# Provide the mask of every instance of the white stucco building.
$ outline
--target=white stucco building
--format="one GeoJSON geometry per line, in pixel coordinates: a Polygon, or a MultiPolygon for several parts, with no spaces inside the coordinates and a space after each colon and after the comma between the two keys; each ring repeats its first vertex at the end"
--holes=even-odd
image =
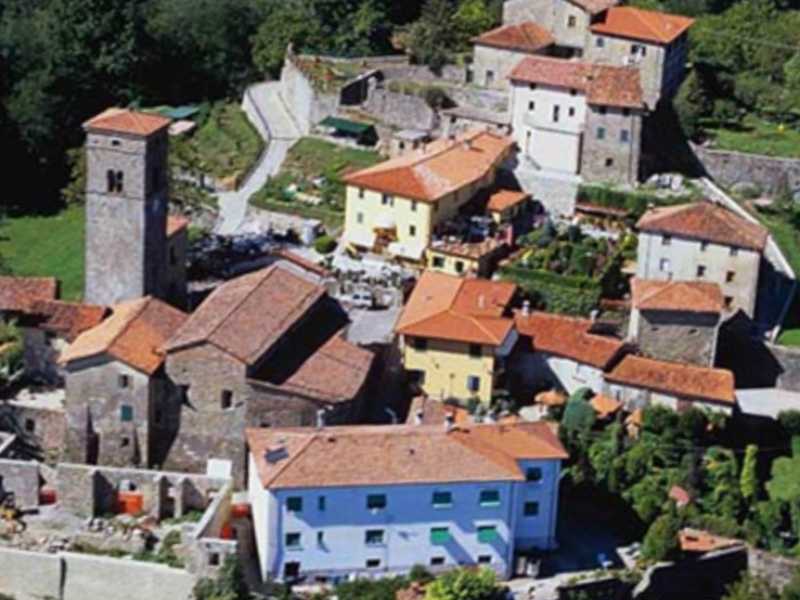
{"type": "Polygon", "coordinates": [[[754,317],[761,260],[769,235],[765,228],[741,217],[721,206],[709,201],[675,206],[653,208],[643,215],[637,224],[639,231],[636,276],[641,279],[688,281],[702,281],[719,284],[722,292],[725,312],[730,313],[741,310],[750,317],[754,317]]]}
{"type": "Polygon", "coordinates": [[[515,555],[519,550],[554,547],[561,461],[567,456],[554,431],[546,423],[463,425],[453,426],[449,422],[444,425],[357,426],[310,429],[253,429],[246,432],[250,450],[248,494],[251,502],[259,566],[263,580],[329,582],[353,575],[377,577],[407,572],[417,563],[437,572],[463,565],[485,565],[504,577],[510,576],[515,555]]]}

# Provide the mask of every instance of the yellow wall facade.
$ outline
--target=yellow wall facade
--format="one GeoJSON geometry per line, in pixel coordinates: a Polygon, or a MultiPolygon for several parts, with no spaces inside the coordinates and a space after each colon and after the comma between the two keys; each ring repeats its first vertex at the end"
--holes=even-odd
{"type": "Polygon", "coordinates": [[[480,259],[469,258],[442,253],[430,248],[427,252],[427,267],[432,270],[456,276],[463,276],[469,273],[477,274],[479,276],[485,276],[488,272],[489,260],[490,256],[486,255],[480,259]],[[442,259],[440,263],[435,259],[442,259]],[[461,266],[460,271],[458,267],[459,262],[461,266]]]}
{"type": "Polygon", "coordinates": [[[482,345],[480,357],[470,356],[470,344],[444,340],[429,339],[427,349],[419,350],[414,347],[411,338],[402,336],[404,368],[408,371],[423,371],[425,375],[422,387],[429,396],[445,399],[450,397],[465,400],[475,396],[483,403],[488,405],[491,401],[494,386],[496,358],[494,354],[494,347],[482,345]],[[478,392],[473,392],[468,389],[468,376],[476,376],[481,379],[478,392]]]}

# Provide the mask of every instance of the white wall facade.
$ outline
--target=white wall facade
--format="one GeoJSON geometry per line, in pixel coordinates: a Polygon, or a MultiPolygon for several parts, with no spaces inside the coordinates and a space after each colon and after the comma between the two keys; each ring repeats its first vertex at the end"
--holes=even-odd
{"type": "Polygon", "coordinates": [[[603,371],[599,368],[570,359],[542,352],[528,352],[515,357],[513,363],[510,367],[522,380],[524,385],[532,387],[558,387],[570,394],[583,387],[588,387],[599,393],[603,388],[604,380],[603,371]]]}
{"type": "Polygon", "coordinates": [[[703,281],[719,284],[726,302],[726,311],[733,312],[741,309],[752,318],[755,309],[761,254],[752,250],[712,243],[706,243],[699,240],[662,235],[658,233],[640,232],[638,240],[637,267],[636,275],[641,279],[703,281]]]}
{"type": "Polygon", "coordinates": [[[308,581],[337,579],[356,574],[360,576],[377,577],[406,572],[418,563],[434,571],[481,563],[507,578],[511,573],[515,549],[554,548],[561,461],[555,460],[522,461],[523,472],[531,466],[541,470],[539,481],[522,482],[504,481],[318,488],[274,491],[264,489],[256,478],[249,482],[249,493],[254,513],[259,561],[264,579],[285,580],[286,563],[296,563],[301,577],[308,581]],[[479,500],[481,490],[498,490],[499,502],[492,506],[482,506],[479,500]],[[367,498],[370,494],[385,494],[386,508],[368,509],[367,498]],[[448,506],[433,506],[433,492],[451,492],[452,503],[448,506]],[[448,528],[449,540],[437,543],[430,538],[432,528],[448,528]],[[479,540],[478,527],[495,527],[495,539],[490,542],[479,540]],[[290,513],[286,504],[289,497],[302,497],[302,511],[290,513]],[[286,534],[300,534],[300,544],[294,548],[286,548],[286,534]],[[367,531],[382,531],[382,543],[367,543],[367,531]],[[536,515],[526,514],[526,503],[536,503],[536,515]],[[255,515],[256,510],[267,515],[255,515]]]}
{"type": "Polygon", "coordinates": [[[604,389],[605,394],[623,403],[625,409],[629,411],[650,406],[663,406],[679,412],[686,406],[690,406],[712,412],[728,415],[732,414],[732,408],[727,406],[711,402],[706,402],[695,400],[686,400],[676,395],[623,384],[606,382],[604,389]]]}

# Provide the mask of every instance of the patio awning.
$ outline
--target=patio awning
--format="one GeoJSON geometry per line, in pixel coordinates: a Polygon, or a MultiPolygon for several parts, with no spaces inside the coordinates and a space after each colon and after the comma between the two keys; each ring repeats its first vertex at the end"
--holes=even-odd
{"type": "Polygon", "coordinates": [[[362,135],[373,129],[373,125],[341,118],[330,116],[323,119],[320,123],[321,126],[333,128],[339,132],[358,136],[362,135]]]}

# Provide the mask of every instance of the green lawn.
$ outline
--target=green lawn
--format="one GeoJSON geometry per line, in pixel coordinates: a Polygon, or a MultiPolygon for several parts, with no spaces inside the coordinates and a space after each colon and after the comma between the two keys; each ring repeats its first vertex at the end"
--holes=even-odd
{"type": "Polygon", "coordinates": [[[381,161],[382,157],[377,152],[345,147],[315,138],[302,138],[290,149],[282,168],[282,173],[289,173],[305,179],[311,179],[322,175],[328,178],[337,180],[347,172],[367,167],[381,161]]]}
{"type": "Polygon", "coordinates": [[[789,346],[800,347],[800,329],[788,329],[783,331],[777,340],[779,345],[789,346]]]}
{"type": "Polygon", "coordinates": [[[82,298],[84,273],[84,210],[82,206],[73,206],[51,216],[32,216],[10,217],[0,222],[0,255],[6,265],[14,275],[27,276],[55,276],[60,280],[62,297],[66,299],[75,300],[82,298]]]}
{"type": "Polygon", "coordinates": [[[171,155],[175,165],[188,170],[198,170],[219,178],[243,174],[256,162],[264,147],[263,140],[251,123],[242,109],[236,103],[221,103],[213,106],[205,119],[191,136],[182,137],[172,144],[171,155]]]}
{"type": "Polygon", "coordinates": [[[765,121],[753,116],[747,116],[743,121],[741,127],[733,128],[706,127],[705,131],[715,140],[714,148],[774,156],[800,158],[800,130],[787,125],[781,130],[778,124],[765,121]]]}

